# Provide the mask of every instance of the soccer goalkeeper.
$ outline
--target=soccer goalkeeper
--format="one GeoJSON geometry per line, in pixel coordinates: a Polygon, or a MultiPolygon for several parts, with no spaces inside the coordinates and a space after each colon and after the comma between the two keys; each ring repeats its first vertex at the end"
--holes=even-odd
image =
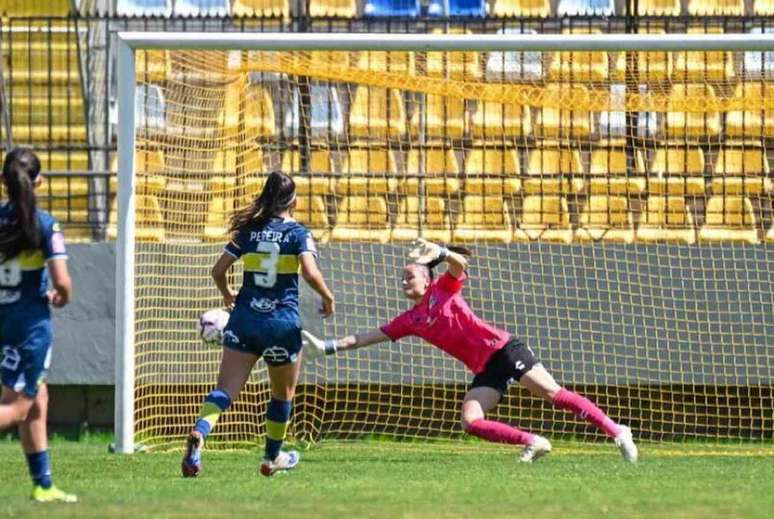
{"type": "Polygon", "coordinates": [[[404,267],[402,282],[404,295],[414,303],[413,307],[380,328],[364,333],[335,339],[321,340],[306,332],[302,332],[308,340],[307,356],[329,355],[390,340],[395,341],[410,335],[419,336],[464,363],[475,376],[462,404],[462,427],[470,434],[492,442],[525,445],[520,461],[531,462],[552,451],[548,439],[500,422],[485,419],[485,414],[496,407],[511,384],[517,381],[534,395],[541,397],[558,408],[570,410],[612,438],[626,461],[636,462],[638,453],[630,428],[616,423],[587,398],[561,387],[523,342],[509,333],[491,326],[475,315],[460,293],[467,277],[466,270],[471,252],[463,247],[444,247],[418,238],[409,254],[411,262],[404,267]],[[435,280],[433,269],[442,262],[447,262],[447,271],[435,280]]]}

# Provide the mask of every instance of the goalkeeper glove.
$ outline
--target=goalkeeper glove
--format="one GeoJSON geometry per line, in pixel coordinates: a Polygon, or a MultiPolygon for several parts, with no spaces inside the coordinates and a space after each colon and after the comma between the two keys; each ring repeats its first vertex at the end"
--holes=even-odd
{"type": "Polygon", "coordinates": [[[447,257],[450,251],[447,248],[421,238],[416,238],[412,244],[412,248],[408,255],[411,260],[417,263],[425,265],[437,260],[441,261],[447,257]]]}
{"type": "Polygon", "coordinates": [[[336,343],[334,339],[321,340],[305,330],[301,331],[306,340],[302,341],[309,359],[315,359],[327,355],[335,354],[337,350],[336,343]]]}

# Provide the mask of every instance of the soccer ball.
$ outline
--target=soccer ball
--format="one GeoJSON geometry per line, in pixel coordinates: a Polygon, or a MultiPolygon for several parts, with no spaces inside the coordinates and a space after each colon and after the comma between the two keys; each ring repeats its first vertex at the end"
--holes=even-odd
{"type": "Polygon", "coordinates": [[[214,309],[205,312],[200,316],[198,329],[200,337],[208,346],[212,346],[221,345],[223,340],[223,331],[228,322],[230,315],[225,309],[214,309]]]}

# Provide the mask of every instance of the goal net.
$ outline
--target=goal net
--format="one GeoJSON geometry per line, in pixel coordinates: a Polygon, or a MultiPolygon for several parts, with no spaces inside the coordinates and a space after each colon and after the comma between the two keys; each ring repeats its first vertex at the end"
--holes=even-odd
{"type": "MultiPolygon", "coordinates": [[[[208,271],[226,242],[227,217],[258,194],[268,171],[291,173],[298,188],[296,218],[310,228],[319,242],[321,267],[336,296],[337,314],[324,322],[315,317],[316,300],[306,290],[301,297],[305,327],[324,337],[340,336],[377,327],[411,306],[399,289],[407,242],[419,235],[439,242],[468,244],[475,251],[464,295],[478,315],[524,339],[560,383],[583,392],[644,439],[770,439],[773,419],[774,269],[770,163],[774,121],[774,56],[759,50],[639,51],[538,50],[374,51],[140,50],[136,51],[134,316],[133,425],[135,442],[176,447],[191,426],[203,398],[215,383],[221,351],[203,346],[195,328],[199,313],[222,304],[208,271]]],[[[401,340],[304,364],[290,430],[296,438],[347,438],[374,435],[422,438],[458,438],[461,399],[472,376],[462,365],[420,340],[401,340]]],[[[267,373],[260,361],[245,389],[211,435],[213,445],[251,444],[261,437],[268,394],[267,373]]],[[[586,424],[512,387],[495,416],[531,431],[599,438],[586,424]]],[[[118,212],[113,211],[109,233],[115,234],[118,212]]],[[[235,287],[241,283],[240,266],[231,280],[235,287]]]]}

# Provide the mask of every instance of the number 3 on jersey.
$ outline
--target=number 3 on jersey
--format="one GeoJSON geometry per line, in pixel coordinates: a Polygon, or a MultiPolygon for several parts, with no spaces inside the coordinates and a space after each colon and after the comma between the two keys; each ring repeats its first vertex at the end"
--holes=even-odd
{"type": "Polygon", "coordinates": [[[1,264],[0,265],[0,287],[12,288],[16,287],[21,283],[22,279],[21,269],[18,260],[14,259],[1,264]]]}
{"type": "Polygon", "coordinates": [[[260,242],[257,247],[257,252],[266,255],[261,259],[259,267],[260,272],[254,274],[254,282],[256,286],[267,288],[273,287],[276,282],[278,262],[280,254],[280,245],[275,242],[260,242]]]}

